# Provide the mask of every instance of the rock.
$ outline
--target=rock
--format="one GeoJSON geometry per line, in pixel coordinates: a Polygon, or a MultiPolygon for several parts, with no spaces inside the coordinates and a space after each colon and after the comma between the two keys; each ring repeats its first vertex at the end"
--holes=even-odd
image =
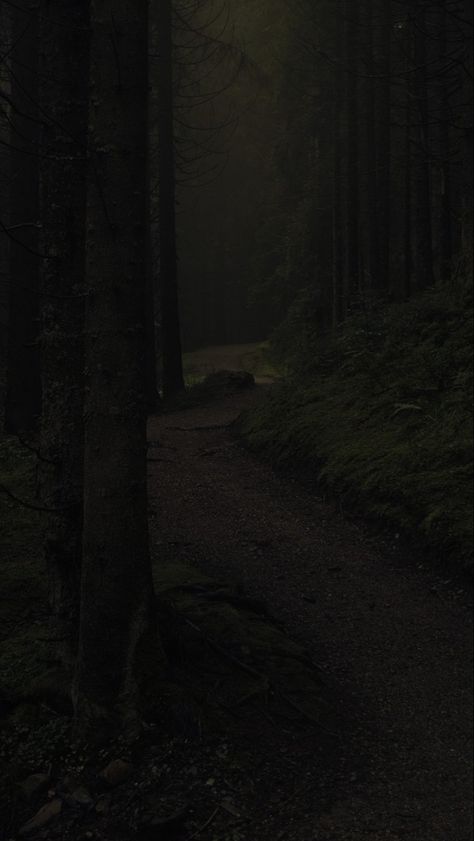
{"type": "Polygon", "coordinates": [[[56,789],[61,796],[65,794],[68,795],[72,795],[75,790],[81,787],[81,782],[79,776],[68,774],[63,778],[59,780],[57,784],[56,789]]]}
{"type": "Polygon", "coordinates": [[[37,773],[29,776],[20,783],[20,788],[27,801],[30,802],[47,791],[50,780],[49,776],[46,774],[37,773]]]}
{"type": "Polygon", "coordinates": [[[139,837],[140,841],[147,841],[153,839],[153,841],[157,838],[156,831],[159,833],[158,837],[161,838],[164,830],[168,833],[173,833],[173,838],[175,832],[181,829],[189,813],[189,807],[187,804],[177,808],[168,814],[160,814],[150,815],[144,820],[139,829],[139,837]]]}
{"type": "Polygon", "coordinates": [[[111,795],[105,795],[100,797],[96,804],[95,808],[97,815],[105,815],[109,812],[111,803],[111,795]]]}
{"type": "Polygon", "coordinates": [[[20,836],[27,836],[47,825],[49,822],[60,814],[62,810],[62,802],[59,798],[55,798],[44,806],[26,823],[20,828],[19,833],[20,836]]]}
{"type": "Polygon", "coordinates": [[[129,763],[121,759],[117,759],[110,762],[100,775],[103,780],[107,783],[107,785],[113,788],[122,784],[128,780],[133,772],[133,766],[129,763]]]}
{"type": "Polygon", "coordinates": [[[221,808],[230,814],[235,817],[240,818],[241,814],[234,804],[231,799],[225,799],[221,804],[221,808]]]}
{"type": "Polygon", "coordinates": [[[211,374],[207,376],[202,385],[206,389],[214,391],[233,392],[247,389],[255,386],[255,380],[252,374],[245,371],[233,371],[223,370],[211,374]]]}
{"type": "Polygon", "coordinates": [[[94,801],[89,791],[85,787],[81,786],[74,790],[70,798],[73,803],[79,805],[83,807],[90,807],[94,805],[94,801]]]}

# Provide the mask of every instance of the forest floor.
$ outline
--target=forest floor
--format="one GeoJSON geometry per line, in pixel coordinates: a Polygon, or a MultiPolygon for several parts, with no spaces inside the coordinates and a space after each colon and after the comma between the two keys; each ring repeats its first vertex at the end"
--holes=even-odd
{"type": "Polygon", "coordinates": [[[261,739],[254,729],[238,737],[247,744],[247,784],[233,787],[234,802],[246,821],[219,810],[219,796],[210,784],[209,813],[214,802],[219,813],[197,836],[204,841],[278,841],[469,841],[472,837],[472,671],[471,592],[457,573],[440,573],[399,545],[396,535],[376,535],[359,522],[351,521],[294,477],[277,473],[243,449],[232,426],[240,413],[265,397],[265,386],[201,406],[152,419],[150,429],[153,458],[150,466],[153,547],[163,560],[192,566],[226,585],[237,583],[248,596],[262,600],[290,637],[301,642],[326,671],[326,681],[336,709],[335,739],[309,722],[293,732],[261,715],[261,739]]]}
{"type": "MultiPolygon", "coordinates": [[[[336,503],[324,500],[299,477],[279,472],[244,449],[234,422],[241,413],[266,398],[266,384],[184,407],[150,419],[148,455],[151,535],[161,632],[170,662],[157,716],[146,721],[143,735],[134,744],[120,739],[98,751],[71,744],[67,683],[57,670],[56,643],[48,624],[47,585],[41,554],[41,516],[0,498],[0,518],[6,515],[0,545],[0,840],[66,841],[471,841],[472,695],[472,594],[460,571],[439,573],[429,560],[405,549],[395,535],[375,533],[359,521],[349,520],[336,503]]],[[[2,481],[28,498],[34,491],[35,471],[31,452],[9,440],[0,445],[2,481]]],[[[242,364],[238,353],[228,366],[242,364]]]]}

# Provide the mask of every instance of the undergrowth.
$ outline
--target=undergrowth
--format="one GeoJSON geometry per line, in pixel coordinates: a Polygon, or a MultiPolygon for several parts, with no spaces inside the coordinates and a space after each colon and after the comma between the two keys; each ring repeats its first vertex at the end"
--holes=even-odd
{"type": "Polygon", "coordinates": [[[417,534],[431,549],[468,567],[472,562],[472,296],[463,288],[431,291],[407,303],[360,313],[348,320],[331,342],[322,343],[315,334],[306,306],[295,309],[275,340],[275,353],[286,362],[288,374],[284,382],[273,391],[268,400],[243,418],[242,429],[249,446],[262,452],[279,465],[302,465],[339,494],[353,510],[389,523],[409,534],[417,534]]]}

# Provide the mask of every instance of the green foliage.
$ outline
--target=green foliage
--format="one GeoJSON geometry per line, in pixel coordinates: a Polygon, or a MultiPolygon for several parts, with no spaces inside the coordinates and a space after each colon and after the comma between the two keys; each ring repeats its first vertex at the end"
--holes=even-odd
{"type": "MultiPolygon", "coordinates": [[[[18,621],[19,596],[32,607],[45,593],[46,583],[41,577],[41,567],[39,561],[39,549],[40,513],[25,507],[7,495],[4,491],[0,491],[0,572],[1,576],[0,599],[0,638],[7,634],[18,621]]],[[[24,499],[34,503],[36,461],[32,452],[12,437],[0,439],[0,485],[12,493],[19,499],[24,499]]]]}
{"type": "Polygon", "coordinates": [[[31,451],[14,437],[0,438],[0,485],[3,489],[0,493],[0,517],[2,524],[2,529],[0,537],[0,545],[5,552],[8,547],[16,548],[29,542],[30,538],[37,528],[37,517],[35,512],[23,506],[9,497],[6,491],[21,499],[28,498],[34,505],[34,497],[35,469],[36,465],[35,458],[31,451]]]}
{"type": "Polygon", "coordinates": [[[256,343],[220,346],[203,348],[195,351],[183,354],[183,361],[186,386],[190,388],[201,384],[206,377],[222,370],[235,371],[245,371],[252,374],[258,381],[272,379],[278,376],[278,372],[270,356],[269,342],[256,343]]]}
{"type": "Polygon", "coordinates": [[[402,305],[361,312],[351,318],[331,342],[322,342],[311,325],[311,313],[304,304],[293,309],[275,341],[278,355],[287,357],[289,376],[264,405],[244,417],[242,428],[250,447],[263,451],[278,464],[304,464],[322,481],[339,492],[353,509],[388,522],[410,533],[417,533],[427,545],[467,566],[472,560],[472,365],[471,361],[472,297],[465,289],[451,290],[438,289],[402,305]]]}

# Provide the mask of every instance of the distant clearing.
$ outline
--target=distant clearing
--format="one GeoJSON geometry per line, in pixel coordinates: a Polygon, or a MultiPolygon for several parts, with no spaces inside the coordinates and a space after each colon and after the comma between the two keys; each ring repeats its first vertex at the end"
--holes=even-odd
{"type": "Polygon", "coordinates": [[[220,370],[239,371],[247,371],[253,374],[257,383],[267,383],[272,382],[279,376],[277,371],[268,358],[268,343],[255,343],[215,346],[199,349],[184,355],[184,362],[185,376],[187,385],[194,385],[208,375],[220,370]]]}

